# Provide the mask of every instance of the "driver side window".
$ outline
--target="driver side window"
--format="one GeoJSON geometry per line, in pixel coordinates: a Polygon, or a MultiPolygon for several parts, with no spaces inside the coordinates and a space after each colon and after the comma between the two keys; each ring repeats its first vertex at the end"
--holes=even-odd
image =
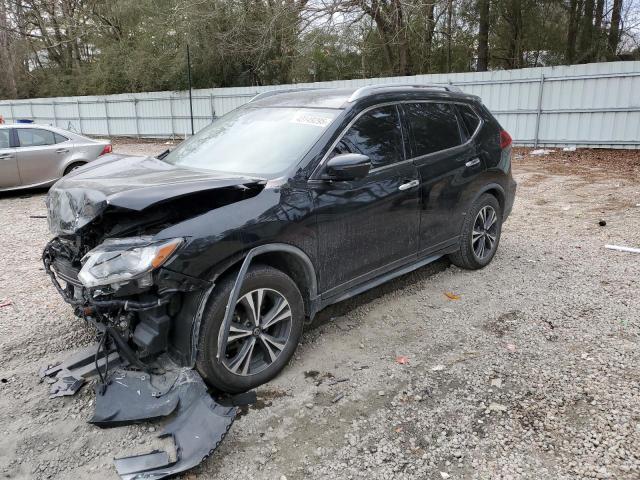
{"type": "Polygon", "coordinates": [[[373,169],[392,164],[403,160],[402,136],[398,111],[395,105],[375,108],[363,114],[343,136],[334,149],[331,156],[347,153],[357,153],[369,156],[373,169]]]}

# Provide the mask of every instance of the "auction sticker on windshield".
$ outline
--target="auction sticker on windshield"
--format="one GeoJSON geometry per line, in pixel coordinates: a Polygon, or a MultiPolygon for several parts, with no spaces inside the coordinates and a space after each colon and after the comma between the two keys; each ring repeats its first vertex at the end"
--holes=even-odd
{"type": "Polygon", "coordinates": [[[291,122],[293,123],[309,125],[324,128],[330,124],[333,119],[333,116],[329,114],[324,115],[320,112],[306,112],[302,111],[304,112],[299,112],[292,118],[291,122]]]}

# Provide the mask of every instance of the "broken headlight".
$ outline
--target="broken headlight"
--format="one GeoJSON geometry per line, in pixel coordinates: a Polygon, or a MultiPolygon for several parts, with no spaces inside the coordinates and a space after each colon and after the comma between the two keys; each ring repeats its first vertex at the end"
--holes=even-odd
{"type": "Polygon", "coordinates": [[[86,254],[82,260],[83,266],[78,275],[79,279],[85,287],[94,287],[107,285],[118,284],[141,277],[164,264],[183,242],[181,238],[154,242],[150,237],[139,237],[135,238],[111,239],[106,241],[86,254]]]}

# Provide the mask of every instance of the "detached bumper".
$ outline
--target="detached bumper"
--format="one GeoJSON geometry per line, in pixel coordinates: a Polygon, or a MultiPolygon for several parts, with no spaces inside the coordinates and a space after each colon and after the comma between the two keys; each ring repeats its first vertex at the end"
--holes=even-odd
{"type": "Polygon", "coordinates": [[[153,370],[163,373],[149,373],[121,366],[128,364],[114,351],[101,351],[100,347],[93,346],[80,352],[60,365],[47,367],[41,371],[42,378],[53,384],[51,391],[52,397],[73,394],[89,379],[99,374],[106,376],[104,383],[96,386],[95,413],[89,422],[102,428],[106,428],[166,418],[166,422],[158,438],[170,438],[174,444],[170,451],[154,451],[146,454],[114,459],[116,470],[122,479],[129,480],[147,478],[159,479],[178,474],[197,466],[219,446],[235,420],[238,406],[255,402],[255,392],[233,397],[212,398],[203,380],[195,370],[188,368],[181,368],[164,358],[155,363],[153,370]],[[109,366],[118,365],[117,369],[107,372],[106,358],[109,357],[109,366]]]}

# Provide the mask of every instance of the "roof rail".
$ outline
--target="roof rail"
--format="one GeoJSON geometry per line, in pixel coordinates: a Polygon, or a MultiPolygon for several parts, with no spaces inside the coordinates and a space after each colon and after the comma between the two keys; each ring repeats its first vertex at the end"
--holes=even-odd
{"type": "Polygon", "coordinates": [[[300,87],[298,88],[280,89],[276,89],[263,92],[257,94],[249,100],[249,103],[254,101],[273,96],[280,94],[295,92],[303,91],[318,90],[326,88],[324,87],[300,87]]]}
{"type": "Polygon", "coordinates": [[[386,90],[405,89],[411,88],[414,89],[442,89],[449,92],[462,93],[462,89],[449,83],[447,84],[383,84],[369,85],[358,88],[349,98],[347,102],[352,102],[365,97],[374,93],[374,90],[388,89],[386,90]]]}

